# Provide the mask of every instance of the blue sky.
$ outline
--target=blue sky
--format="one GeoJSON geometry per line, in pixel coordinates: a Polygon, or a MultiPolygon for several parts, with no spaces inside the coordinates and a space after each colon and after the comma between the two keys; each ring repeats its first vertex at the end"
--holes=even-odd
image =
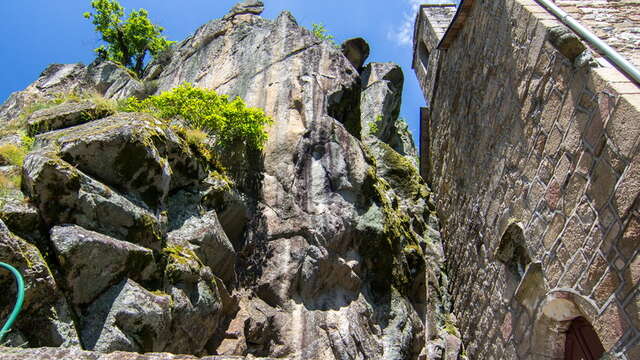
{"type": "MultiPolygon", "coordinates": [[[[100,45],[100,39],[89,20],[83,18],[82,13],[90,10],[90,0],[26,0],[18,1],[6,0],[0,2],[0,10],[3,20],[0,24],[1,41],[0,50],[0,67],[2,74],[0,84],[0,102],[4,102],[11,92],[21,90],[36,79],[48,64],[81,62],[87,64],[95,58],[92,49],[100,45]]],[[[265,0],[265,11],[262,16],[273,20],[283,10],[291,11],[299,24],[308,28],[314,23],[322,23],[339,43],[351,37],[364,37],[371,45],[371,55],[367,61],[392,62],[400,64],[405,72],[405,84],[401,116],[407,119],[416,140],[419,127],[419,108],[425,104],[411,67],[411,41],[413,21],[418,4],[433,0],[329,0],[317,1],[299,0],[265,0]]],[[[236,0],[119,0],[127,10],[142,8],[148,9],[152,21],[164,27],[167,38],[178,41],[183,39],[209,20],[221,17],[235,4],[236,0]]]]}

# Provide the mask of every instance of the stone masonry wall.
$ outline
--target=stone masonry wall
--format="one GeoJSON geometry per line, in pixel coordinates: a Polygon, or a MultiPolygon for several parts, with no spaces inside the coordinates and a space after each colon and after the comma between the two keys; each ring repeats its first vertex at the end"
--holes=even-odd
{"type": "MultiPolygon", "coordinates": [[[[422,5],[419,10],[414,26],[414,39],[420,39],[414,42],[414,46],[412,67],[418,78],[422,89],[429,89],[425,94],[425,99],[430,99],[432,96],[433,83],[435,82],[436,71],[438,68],[439,52],[436,48],[444,35],[448,27],[456,12],[456,4],[448,5],[422,5]]],[[[426,108],[421,109],[420,119],[421,128],[420,135],[420,158],[425,160],[428,156],[428,147],[427,145],[429,136],[427,123],[428,121],[428,112],[426,108]]],[[[420,166],[420,175],[424,177],[429,172],[428,161],[421,161],[420,166]]]]}
{"type": "Polygon", "coordinates": [[[640,66],[640,1],[636,0],[554,0],[554,2],[573,17],[591,30],[597,36],[605,41],[628,60],[636,66],[640,66]]]}
{"type": "MultiPolygon", "coordinates": [[[[453,308],[471,359],[563,359],[565,335],[571,320],[581,315],[593,326],[606,351],[623,359],[640,359],[640,139],[640,89],[612,67],[593,68],[579,64],[567,55],[567,42],[551,41],[562,28],[560,23],[532,0],[475,1],[459,34],[440,55],[436,87],[422,89],[426,95],[436,91],[427,101],[431,106],[423,126],[429,134],[428,178],[436,195],[450,279],[453,308]]],[[[422,86],[426,85],[425,73],[415,70],[422,86]]]]}
{"type": "MultiPolygon", "coordinates": [[[[445,33],[448,26],[455,14],[457,8],[454,3],[449,5],[422,5],[419,10],[415,25],[414,37],[421,39],[415,42],[414,47],[414,54],[412,67],[416,73],[423,89],[431,89],[429,85],[435,81],[435,77],[438,66],[438,53],[440,52],[435,49],[445,33]]],[[[432,94],[429,92],[424,95],[430,99],[432,94]]]]}

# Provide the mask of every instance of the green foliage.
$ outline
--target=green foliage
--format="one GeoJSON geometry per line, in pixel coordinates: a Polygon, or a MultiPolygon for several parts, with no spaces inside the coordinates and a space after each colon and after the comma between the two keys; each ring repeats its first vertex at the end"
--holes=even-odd
{"type": "Polygon", "coordinates": [[[4,198],[11,197],[12,193],[19,192],[21,184],[21,168],[26,155],[31,149],[35,140],[35,139],[22,133],[21,135],[22,145],[18,146],[9,143],[0,145],[0,164],[5,165],[12,165],[18,167],[7,171],[0,173],[0,205],[4,204],[4,198]]]}
{"type": "Polygon", "coordinates": [[[448,334],[453,335],[460,338],[460,334],[452,318],[451,314],[445,314],[444,320],[444,324],[443,328],[448,334]]]}
{"type": "Polygon", "coordinates": [[[131,11],[126,19],[123,19],[125,12],[124,8],[115,0],[92,0],[91,5],[95,13],[86,12],[82,15],[88,19],[92,19],[96,31],[102,34],[102,40],[106,42],[107,46],[103,45],[95,49],[99,57],[119,63],[132,70],[138,75],[142,75],[145,57],[148,51],[152,56],[158,55],[169,47],[172,42],[161,35],[164,29],[150,22],[147,10],[143,9],[131,11]]]}
{"type": "MultiPolygon", "coordinates": [[[[246,107],[242,99],[238,98],[231,100],[225,95],[218,95],[215,91],[197,88],[187,82],[170,91],[141,100],[134,97],[128,99],[122,110],[133,112],[147,112],[159,118],[167,120],[178,118],[184,120],[187,126],[203,131],[212,137],[215,145],[223,147],[230,147],[240,144],[253,149],[261,150],[268,138],[264,127],[273,121],[259,109],[246,107]]],[[[192,133],[188,135],[196,142],[198,137],[202,140],[201,134],[192,133]]]]}
{"type": "Polygon", "coordinates": [[[20,166],[23,161],[25,156],[25,152],[19,147],[13,144],[4,144],[0,146],[0,159],[4,162],[11,165],[20,166]]]}
{"type": "Polygon", "coordinates": [[[337,45],[334,40],[334,36],[330,35],[325,27],[322,23],[317,23],[319,24],[314,23],[313,25],[312,23],[312,32],[315,37],[323,41],[327,41],[332,44],[332,45],[337,47],[337,45]]]}
{"type": "Polygon", "coordinates": [[[33,145],[35,139],[24,134],[21,134],[22,144],[21,146],[16,146],[15,144],[7,143],[0,146],[0,162],[2,163],[16,166],[21,167],[23,162],[26,155],[30,150],[33,145]]]}
{"type": "Polygon", "coordinates": [[[377,134],[379,130],[378,125],[376,122],[373,122],[369,124],[369,131],[371,135],[377,134]]]}
{"type": "Polygon", "coordinates": [[[383,117],[382,115],[378,115],[375,120],[375,121],[370,123],[369,126],[369,133],[372,135],[376,135],[379,131],[379,124],[381,124],[383,117]]]}
{"type": "Polygon", "coordinates": [[[27,150],[26,151],[26,152],[30,151],[33,147],[35,140],[35,138],[33,137],[28,136],[26,133],[21,133],[20,136],[21,136],[21,140],[23,144],[23,149],[27,150]]]}

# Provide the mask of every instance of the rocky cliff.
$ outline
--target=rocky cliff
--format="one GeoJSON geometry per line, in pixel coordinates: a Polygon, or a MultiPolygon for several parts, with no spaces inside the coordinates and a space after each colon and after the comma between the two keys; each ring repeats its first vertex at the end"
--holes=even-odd
{"type": "MultiPolygon", "coordinates": [[[[22,147],[29,138],[14,134],[22,130],[36,138],[21,166],[13,163],[0,168],[6,177],[19,176],[21,189],[5,189],[0,214],[0,260],[15,265],[25,276],[27,287],[24,310],[4,345],[41,349],[0,348],[6,359],[61,357],[89,359],[138,358],[134,353],[161,352],[177,354],[316,359],[455,359],[460,348],[450,316],[446,316],[447,298],[438,225],[429,191],[415,169],[415,149],[405,124],[398,120],[403,74],[396,64],[364,63],[369,47],[359,38],[337,47],[314,37],[286,11],[273,21],[261,18],[262,3],[250,0],[234,7],[228,15],[206,24],[149,65],[142,80],[110,62],[51,66],[26,90],[13,94],[0,109],[3,143],[22,147]],[[264,151],[222,155],[224,164],[213,168],[201,151],[178,128],[145,113],[120,113],[98,101],[70,101],[25,115],[33,105],[65,95],[95,93],[112,100],[167,91],[185,82],[243,99],[251,106],[261,108],[273,119],[264,151]]],[[[0,300],[0,319],[7,318],[15,293],[11,276],[1,273],[0,282],[7,295],[0,300]]],[[[150,358],[175,358],[168,354],[156,354],[150,358]]]]}

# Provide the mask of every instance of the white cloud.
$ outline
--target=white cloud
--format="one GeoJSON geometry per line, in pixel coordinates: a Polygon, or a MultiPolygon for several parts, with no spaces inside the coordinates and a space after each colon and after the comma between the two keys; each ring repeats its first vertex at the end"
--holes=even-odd
{"type": "Polygon", "coordinates": [[[392,40],[397,41],[400,46],[408,46],[412,44],[413,30],[414,23],[416,15],[421,4],[433,4],[442,3],[442,0],[405,0],[408,8],[403,15],[403,22],[394,29],[387,33],[387,37],[392,40]]]}

